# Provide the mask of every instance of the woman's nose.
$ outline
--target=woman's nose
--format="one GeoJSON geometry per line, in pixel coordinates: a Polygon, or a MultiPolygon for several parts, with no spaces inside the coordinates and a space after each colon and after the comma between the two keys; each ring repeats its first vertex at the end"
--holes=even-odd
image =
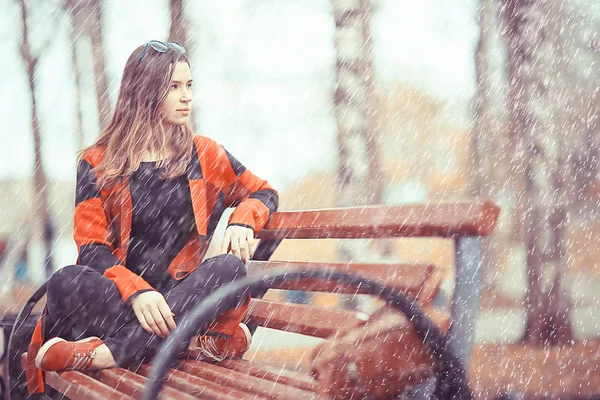
{"type": "Polygon", "coordinates": [[[192,94],[191,90],[185,89],[181,96],[181,101],[185,103],[193,101],[192,100],[192,94]]]}

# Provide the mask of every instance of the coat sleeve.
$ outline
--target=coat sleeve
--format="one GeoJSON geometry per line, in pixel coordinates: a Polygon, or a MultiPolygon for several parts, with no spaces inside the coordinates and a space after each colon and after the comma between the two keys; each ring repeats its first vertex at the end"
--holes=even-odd
{"type": "Polygon", "coordinates": [[[256,176],[227,151],[223,146],[216,144],[214,155],[214,161],[211,169],[218,171],[222,189],[224,194],[226,207],[236,207],[229,219],[228,226],[236,225],[252,228],[256,236],[266,224],[271,214],[277,211],[279,199],[277,191],[269,185],[267,181],[256,176]]]}
{"type": "Polygon", "coordinates": [[[78,255],[77,264],[91,267],[114,282],[124,301],[128,300],[131,296],[139,291],[154,290],[151,286],[142,278],[125,267],[113,253],[113,244],[108,241],[108,222],[104,210],[102,198],[96,184],[96,176],[90,163],[84,159],[79,164],[77,170],[76,192],[74,220],[74,239],[77,245],[78,255]]]}

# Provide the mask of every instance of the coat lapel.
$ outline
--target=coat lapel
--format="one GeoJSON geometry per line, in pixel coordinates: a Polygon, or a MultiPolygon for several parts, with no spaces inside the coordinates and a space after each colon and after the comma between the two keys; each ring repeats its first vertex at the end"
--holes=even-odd
{"type": "Polygon", "coordinates": [[[117,256],[123,264],[121,265],[126,265],[126,257],[127,257],[132,225],[132,201],[128,178],[120,180],[116,188],[117,204],[119,204],[118,213],[114,218],[118,218],[120,228],[119,243],[117,250],[117,256]]]}
{"type": "MultiPolygon", "coordinates": [[[[188,164],[186,171],[186,175],[189,185],[196,228],[197,232],[202,238],[206,238],[208,226],[207,201],[206,185],[203,176],[197,149],[194,142],[192,155],[188,164]]],[[[125,264],[130,239],[132,223],[132,201],[129,183],[129,178],[124,178],[117,184],[116,191],[117,199],[120,206],[117,218],[119,219],[120,227],[120,245],[117,251],[117,257],[125,264]]]]}
{"type": "Polygon", "coordinates": [[[207,204],[206,185],[203,177],[202,170],[198,153],[195,143],[194,144],[192,155],[186,171],[188,181],[190,189],[192,203],[196,225],[197,231],[200,236],[206,237],[207,233],[207,204]]]}

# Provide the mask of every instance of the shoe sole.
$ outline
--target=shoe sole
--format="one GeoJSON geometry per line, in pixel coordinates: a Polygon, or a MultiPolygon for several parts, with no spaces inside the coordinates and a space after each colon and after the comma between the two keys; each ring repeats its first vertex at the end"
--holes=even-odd
{"type": "Polygon", "coordinates": [[[250,348],[252,341],[252,335],[248,327],[243,323],[239,323],[239,327],[242,328],[247,340],[247,348],[243,351],[245,352],[250,348]]]}
{"type": "MultiPolygon", "coordinates": [[[[245,352],[247,352],[252,342],[252,335],[248,327],[243,323],[239,323],[238,327],[239,326],[243,331],[246,338],[247,343],[247,347],[243,350],[241,355],[238,355],[232,358],[241,358],[245,352]]],[[[202,350],[198,350],[200,355],[195,358],[198,360],[202,360],[202,359],[211,361],[216,362],[220,362],[230,357],[221,358],[219,357],[214,357],[208,354],[202,353],[202,350]]]]}
{"type": "MultiPolygon", "coordinates": [[[[66,340],[58,337],[57,338],[53,338],[47,341],[40,349],[35,359],[35,364],[37,368],[42,369],[40,366],[43,358],[49,349],[55,344],[61,342],[66,342],[66,340]]],[[[75,342],[78,343],[85,343],[95,339],[101,340],[97,337],[89,337],[75,342]]]]}

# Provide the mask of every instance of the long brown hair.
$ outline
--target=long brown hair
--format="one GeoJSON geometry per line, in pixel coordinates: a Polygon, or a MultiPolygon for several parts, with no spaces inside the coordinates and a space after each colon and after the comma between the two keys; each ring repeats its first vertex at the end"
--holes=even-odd
{"type": "Polygon", "coordinates": [[[193,148],[193,130],[189,124],[175,125],[166,130],[161,121],[163,103],[167,97],[176,63],[183,62],[190,63],[184,55],[170,48],[164,54],[148,47],[141,61],[140,57],[145,45],[142,45],[133,51],[126,63],[115,110],[110,123],[102,130],[96,142],[78,152],[78,164],[87,151],[98,146],[105,147],[102,162],[94,169],[99,175],[97,182],[99,189],[111,188],[119,179],[129,176],[137,169],[145,151],[157,152],[159,157],[158,166],[167,166],[163,179],[176,177],[185,173],[193,148]]]}

